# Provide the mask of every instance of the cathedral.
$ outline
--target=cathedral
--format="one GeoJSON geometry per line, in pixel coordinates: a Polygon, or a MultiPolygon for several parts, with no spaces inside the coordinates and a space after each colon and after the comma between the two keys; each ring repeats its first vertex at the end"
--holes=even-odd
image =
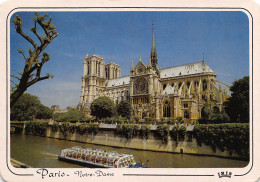
{"type": "Polygon", "coordinates": [[[130,75],[121,77],[121,72],[120,65],[113,62],[105,63],[102,57],[95,55],[85,56],[83,63],[83,67],[82,86],[79,107],[90,112],[90,104],[96,99],[101,96],[106,96],[113,100],[116,104],[123,100],[129,101],[131,106],[131,117],[138,115],[142,118],[148,117],[158,119],[163,118],[173,118],[182,117],[185,123],[192,123],[197,121],[202,115],[202,110],[206,105],[216,112],[221,112],[223,108],[223,104],[229,96],[227,91],[229,91],[229,86],[217,80],[216,79],[216,74],[211,68],[207,66],[204,60],[198,62],[161,69],[158,66],[157,51],[156,51],[154,31],[152,28],[152,48],[147,65],[140,59],[136,66],[133,65],[133,59],[131,63],[130,75]]]}

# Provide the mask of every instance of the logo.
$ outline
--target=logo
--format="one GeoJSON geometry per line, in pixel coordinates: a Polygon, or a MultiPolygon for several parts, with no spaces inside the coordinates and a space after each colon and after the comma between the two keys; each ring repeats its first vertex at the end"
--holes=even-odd
{"type": "Polygon", "coordinates": [[[226,171],[226,172],[223,171],[218,173],[219,178],[226,177],[231,178],[232,174],[232,172],[230,172],[226,171]]]}

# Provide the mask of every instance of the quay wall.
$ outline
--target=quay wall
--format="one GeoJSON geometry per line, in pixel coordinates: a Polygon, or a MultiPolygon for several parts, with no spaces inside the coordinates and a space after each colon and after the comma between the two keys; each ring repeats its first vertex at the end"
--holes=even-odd
{"type": "Polygon", "coordinates": [[[222,157],[226,158],[243,159],[237,154],[233,152],[231,156],[227,150],[223,152],[217,148],[214,152],[211,147],[204,144],[200,146],[197,144],[195,137],[190,142],[186,139],[182,142],[176,142],[169,137],[167,144],[161,142],[162,141],[155,138],[151,132],[148,139],[141,138],[135,137],[137,138],[128,139],[115,135],[114,129],[108,129],[104,130],[100,129],[96,134],[86,134],[80,135],[78,132],[70,133],[65,137],[63,133],[60,131],[53,132],[49,126],[48,128],[46,137],[61,139],[72,141],[87,143],[101,145],[116,147],[142,150],[157,151],[163,152],[180,153],[198,155],[222,157]]]}

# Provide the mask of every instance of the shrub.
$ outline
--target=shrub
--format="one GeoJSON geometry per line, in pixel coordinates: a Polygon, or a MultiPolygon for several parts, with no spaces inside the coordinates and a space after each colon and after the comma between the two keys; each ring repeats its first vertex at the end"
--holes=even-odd
{"type": "Polygon", "coordinates": [[[140,132],[138,133],[142,136],[144,137],[142,138],[148,139],[149,138],[150,130],[151,129],[150,125],[141,125],[140,132]]]}
{"type": "Polygon", "coordinates": [[[47,135],[47,131],[48,123],[47,121],[27,121],[25,125],[25,133],[28,134],[32,134],[36,135],[45,136],[47,135]]]}
{"type": "Polygon", "coordinates": [[[168,142],[169,132],[169,125],[164,124],[162,125],[158,125],[156,129],[155,136],[161,139],[163,143],[167,143],[168,142]]]}
{"type": "Polygon", "coordinates": [[[194,128],[194,136],[196,139],[199,146],[203,143],[212,147],[213,151],[215,151],[217,147],[221,149],[222,151],[227,150],[228,150],[231,156],[233,152],[235,152],[242,156],[246,158],[249,158],[249,124],[237,123],[230,123],[226,124],[213,124],[203,125],[205,124],[196,125],[194,128]]]}
{"type": "Polygon", "coordinates": [[[57,132],[59,127],[58,123],[56,122],[55,122],[51,125],[50,126],[52,132],[57,132]]]}

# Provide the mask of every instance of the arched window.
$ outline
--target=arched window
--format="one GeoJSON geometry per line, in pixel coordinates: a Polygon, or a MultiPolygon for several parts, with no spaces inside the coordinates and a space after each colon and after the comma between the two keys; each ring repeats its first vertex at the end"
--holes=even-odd
{"type": "Polygon", "coordinates": [[[100,63],[98,63],[98,76],[100,76],[100,63]]]}
{"type": "Polygon", "coordinates": [[[203,91],[206,91],[207,89],[207,82],[204,78],[203,83],[203,91]]]}
{"type": "Polygon", "coordinates": [[[90,62],[88,60],[88,71],[87,75],[90,75],[90,62]]]}
{"type": "Polygon", "coordinates": [[[105,67],[106,77],[108,80],[108,69],[106,68],[105,67]]]}
{"type": "Polygon", "coordinates": [[[163,117],[171,117],[170,110],[170,103],[167,101],[165,101],[163,107],[163,117]]]}

